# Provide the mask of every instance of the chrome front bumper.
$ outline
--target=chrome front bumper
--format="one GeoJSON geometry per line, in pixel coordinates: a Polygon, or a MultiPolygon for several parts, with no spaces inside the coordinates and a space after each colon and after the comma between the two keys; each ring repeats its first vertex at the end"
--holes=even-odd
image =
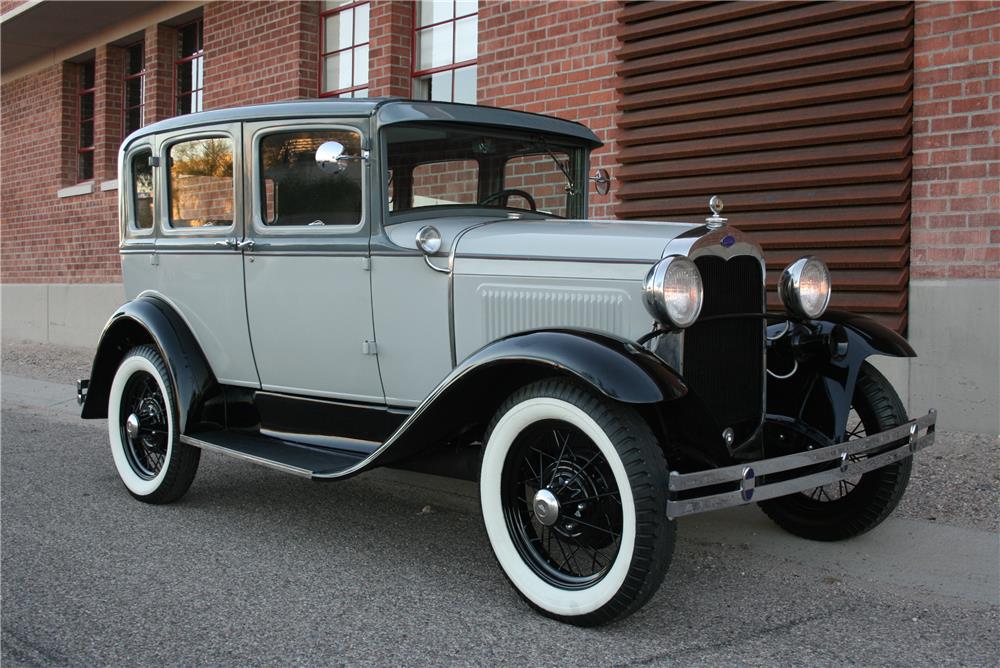
{"type": "Polygon", "coordinates": [[[674,471],[669,474],[667,516],[672,518],[760,501],[812,489],[877,469],[911,456],[915,452],[933,444],[937,411],[931,410],[928,414],[887,431],[864,438],[794,454],[738,465],[683,474],[674,471]],[[780,481],[768,482],[767,477],[824,464],[832,464],[830,469],[789,478],[782,474],[780,481]],[[902,441],[897,447],[853,461],[852,456],[865,455],[895,442],[902,441]],[[731,491],[718,491],[718,486],[732,486],[731,491]],[[713,494],[704,488],[714,488],[713,494]],[[698,490],[706,491],[699,496],[698,490]]]}

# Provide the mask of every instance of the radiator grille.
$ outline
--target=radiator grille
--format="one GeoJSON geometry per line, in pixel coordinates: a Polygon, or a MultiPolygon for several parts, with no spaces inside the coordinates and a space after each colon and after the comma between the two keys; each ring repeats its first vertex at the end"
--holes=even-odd
{"type": "Polygon", "coordinates": [[[747,437],[760,420],[762,407],[764,323],[761,319],[736,318],[704,321],[708,317],[727,314],[764,312],[761,266],[758,259],[750,256],[740,256],[727,260],[712,256],[703,256],[695,259],[704,283],[704,304],[699,320],[684,332],[684,375],[689,387],[703,402],[715,418],[720,428],[733,427],[739,440],[747,437]]]}

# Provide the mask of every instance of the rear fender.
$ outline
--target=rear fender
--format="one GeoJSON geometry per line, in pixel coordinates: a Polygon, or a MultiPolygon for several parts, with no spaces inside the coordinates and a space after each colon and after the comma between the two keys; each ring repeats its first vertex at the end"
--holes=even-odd
{"type": "Polygon", "coordinates": [[[903,337],[870,318],[839,311],[828,311],[821,320],[792,324],[776,324],[768,327],[768,337],[777,339],[769,343],[768,368],[780,376],[798,363],[798,371],[789,379],[768,378],[768,413],[804,421],[826,434],[835,443],[844,439],[852,399],[860,370],[864,362],[873,355],[897,357],[916,357],[916,352],[903,337]]]}
{"type": "Polygon", "coordinates": [[[106,418],[108,414],[108,400],[113,379],[120,362],[130,348],[147,343],[155,346],[166,363],[175,391],[176,408],[179,421],[179,433],[187,433],[200,422],[222,423],[225,417],[205,408],[213,403],[221,406],[221,393],[218,384],[195,338],[179,315],[166,303],[154,297],[143,297],[123,305],[109,320],[102,334],[92,366],[88,390],[81,414],[83,418],[106,418]]]}

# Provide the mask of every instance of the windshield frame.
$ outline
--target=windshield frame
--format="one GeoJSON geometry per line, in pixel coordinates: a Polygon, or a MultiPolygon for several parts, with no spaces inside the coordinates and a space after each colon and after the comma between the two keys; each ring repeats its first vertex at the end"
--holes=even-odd
{"type": "MultiPolygon", "coordinates": [[[[415,121],[387,124],[378,128],[378,177],[381,193],[381,206],[384,227],[408,221],[428,217],[481,215],[502,216],[516,214],[532,218],[577,219],[586,218],[588,208],[588,175],[591,146],[586,142],[573,136],[530,129],[520,130],[483,123],[473,123],[461,121],[415,121]],[[484,136],[493,137],[539,140],[537,155],[544,155],[549,151],[557,153],[563,152],[569,157],[567,168],[572,177],[574,190],[567,194],[565,216],[513,206],[483,205],[472,203],[461,203],[424,206],[395,211],[389,210],[389,178],[390,160],[388,144],[388,132],[401,126],[428,126],[453,128],[466,132],[481,132],[484,136]]],[[[413,163],[413,167],[444,161],[439,157],[431,157],[426,161],[413,163]]]]}

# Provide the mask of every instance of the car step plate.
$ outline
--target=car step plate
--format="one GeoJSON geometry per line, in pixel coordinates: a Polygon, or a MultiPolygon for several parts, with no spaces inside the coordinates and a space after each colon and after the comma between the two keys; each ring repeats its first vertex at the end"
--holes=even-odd
{"type": "Polygon", "coordinates": [[[341,450],[323,447],[314,447],[266,436],[256,432],[232,430],[220,430],[200,433],[195,436],[182,435],[179,440],[185,444],[235,457],[297,475],[311,478],[318,475],[330,476],[353,467],[367,457],[366,453],[341,450]]]}

